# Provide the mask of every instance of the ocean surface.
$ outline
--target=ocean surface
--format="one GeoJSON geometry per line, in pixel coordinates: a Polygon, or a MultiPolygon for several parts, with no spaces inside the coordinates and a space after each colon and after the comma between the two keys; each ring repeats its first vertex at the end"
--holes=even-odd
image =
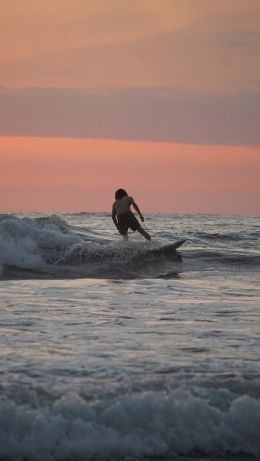
{"type": "Polygon", "coordinates": [[[0,351],[0,460],[54,461],[59,460],[106,461],[154,459],[165,460],[260,460],[260,217],[206,215],[156,214],[147,216],[144,225],[152,237],[151,243],[131,232],[127,243],[117,234],[109,213],[90,213],[45,215],[35,214],[0,214],[0,351]],[[187,240],[176,253],[166,246],[182,238],[187,240]]]}

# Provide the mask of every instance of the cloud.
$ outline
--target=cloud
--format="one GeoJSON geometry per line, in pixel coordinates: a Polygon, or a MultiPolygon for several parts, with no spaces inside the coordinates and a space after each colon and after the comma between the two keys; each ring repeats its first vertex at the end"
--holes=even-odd
{"type": "Polygon", "coordinates": [[[260,117],[260,92],[220,93],[202,93],[179,91],[169,88],[139,88],[86,90],[45,88],[39,89],[0,89],[0,135],[61,137],[102,138],[136,140],[167,141],[201,144],[217,144],[259,146],[260,142],[259,121],[260,117]]]}
{"type": "Polygon", "coordinates": [[[143,1],[135,0],[109,0],[76,0],[46,0],[42,3],[29,0],[12,0],[12,2],[2,2],[1,6],[0,29],[0,43],[6,44],[0,48],[0,57],[25,57],[45,54],[51,51],[63,50],[85,46],[98,45],[116,42],[125,42],[138,39],[171,30],[178,30],[191,22],[192,10],[183,9],[180,0],[178,5],[173,5],[171,0],[165,0],[163,5],[156,0],[143,1]]]}
{"type": "Polygon", "coordinates": [[[260,31],[258,29],[249,31],[239,30],[227,31],[219,38],[216,37],[216,41],[218,41],[220,45],[224,46],[225,47],[232,47],[230,48],[237,47],[247,47],[247,51],[248,51],[248,47],[254,42],[259,46],[260,38],[260,31]]]}
{"type": "Polygon", "coordinates": [[[47,0],[40,2],[13,0],[1,8],[0,25],[0,87],[46,87],[59,88],[134,87],[163,86],[192,91],[208,92],[213,91],[252,91],[260,88],[254,86],[253,79],[260,78],[259,51],[260,43],[259,24],[260,2],[240,0],[219,0],[215,2],[200,0],[193,2],[189,0],[165,0],[161,2],[150,0],[141,2],[137,0],[85,1],[63,0],[61,9],[59,0],[47,0]]]}

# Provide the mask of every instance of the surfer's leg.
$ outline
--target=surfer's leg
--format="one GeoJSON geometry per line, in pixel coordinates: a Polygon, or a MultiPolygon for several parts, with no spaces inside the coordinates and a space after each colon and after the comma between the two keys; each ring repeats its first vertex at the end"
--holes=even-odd
{"type": "Polygon", "coordinates": [[[151,238],[149,234],[142,228],[139,222],[131,211],[128,214],[128,225],[134,232],[137,231],[147,239],[147,240],[151,240],[151,238]]]}
{"type": "Polygon", "coordinates": [[[126,213],[125,213],[123,214],[122,214],[117,217],[118,221],[118,227],[119,233],[123,236],[123,240],[126,241],[128,240],[128,223],[126,217],[126,213]]]}
{"type": "Polygon", "coordinates": [[[139,225],[136,230],[142,235],[146,238],[144,239],[151,240],[151,238],[149,234],[139,225]]]}

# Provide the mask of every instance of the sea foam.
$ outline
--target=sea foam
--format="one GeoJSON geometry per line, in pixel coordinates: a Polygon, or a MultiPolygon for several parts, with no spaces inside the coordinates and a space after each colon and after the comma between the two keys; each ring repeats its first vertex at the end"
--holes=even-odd
{"type": "Polygon", "coordinates": [[[201,398],[193,396],[190,392],[176,391],[168,395],[158,393],[126,396],[110,401],[90,403],[77,394],[65,395],[51,404],[40,406],[19,405],[7,398],[0,401],[0,457],[11,459],[45,460],[68,459],[82,460],[93,459],[120,459],[126,457],[136,458],[161,456],[190,455],[195,453],[206,454],[237,454],[242,453],[254,456],[260,456],[260,400],[245,396],[236,399],[224,410],[216,407],[201,398]]]}
{"type": "MultiPolygon", "coordinates": [[[[3,274],[5,268],[20,270],[29,270],[33,272],[41,271],[46,273],[56,271],[60,268],[59,274],[62,274],[61,266],[66,266],[67,276],[70,266],[74,266],[71,271],[73,273],[76,265],[85,264],[86,275],[88,275],[92,263],[105,263],[110,264],[123,265],[136,258],[141,257],[146,254],[147,250],[157,249],[170,242],[163,240],[155,240],[151,242],[146,242],[142,239],[123,242],[122,239],[115,241],[101,241],[78,232],[62,218],[56,215],[36,218],[22,217],[18,217],[14,215],[0,215],[0,274],[3,274]]],[[[84,271],[80,273],[84,276],[84,271]]]]}

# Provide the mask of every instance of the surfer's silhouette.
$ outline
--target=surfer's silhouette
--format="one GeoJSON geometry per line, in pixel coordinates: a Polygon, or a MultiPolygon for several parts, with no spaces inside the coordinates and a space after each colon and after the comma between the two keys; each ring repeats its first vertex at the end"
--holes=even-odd
{"type": "Polygon", "coordinates": [[[139,215],[141,221],[143,222],[144,218],[133,198],[129,196],[127,192],[123,189],[118,189],[115,193],[115,200],[113,204],[112,211],[112,217],[113,221],[119,232],[123,237],[124,240],[128,240],[128,228],[132,229],[133,231],[137,231],[144,236],[146,240],[151,240],[150,236],[142,227],[139,222],[134,215],[131,210],[131,205],[136,210],[139,215]]]}

